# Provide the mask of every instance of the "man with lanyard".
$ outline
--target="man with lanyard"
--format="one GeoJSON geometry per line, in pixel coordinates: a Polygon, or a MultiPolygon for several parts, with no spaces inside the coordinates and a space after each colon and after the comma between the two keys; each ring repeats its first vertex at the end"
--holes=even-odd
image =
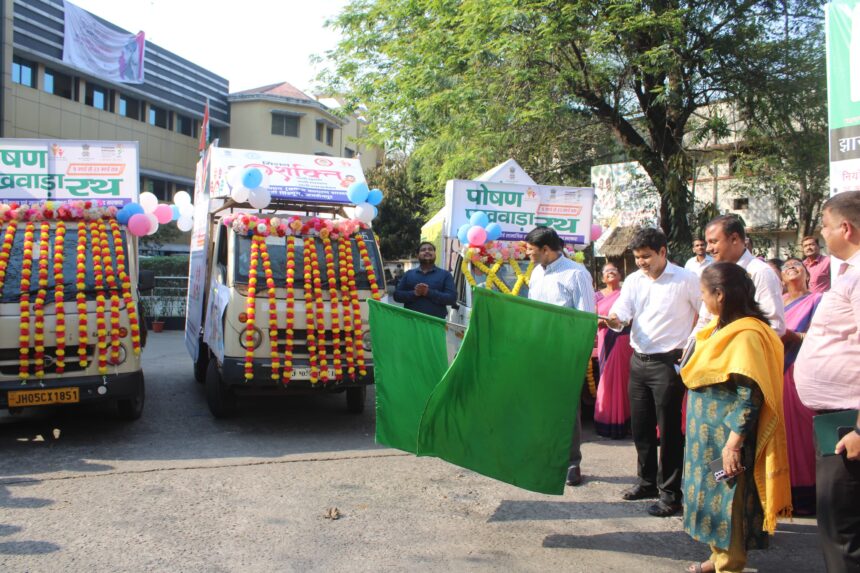
{"type": "Polygon", "coordinates": [[[831,254],[842,261],[830,290],[824,293],[805,337],[794,366],[794,376],[798,394],[803,404],[821,416],[838,419],[838,425],[844,427],[845,434],[837,443],[834,452],[822,451],[816,462],[816,495],[819,535],[828,572],[860,572],[860,417],[856,417],[860,398],[860,191],[846,191],[832,197],[823,204],[821,233],[831,254]]]}
{"type": "MultiPolygon", "coordinates": [[[[753,256],[746,246],[746,235],[743,223],[735,215],[721,215],[708,222],[705,232],[708,253],[713,256],[714,261],[735,263],[746,270],[756,288],[755,299],[777,335],[782,337],[786,332],[781,280],[766,262],[753,256]]],[[[697,332],[711,321],[713,317],[702,304],[699,314],[699,319],[693,332],[697,332]]]]}
{"type": "Polygon", "coordinates": [[[435,246],[429,242],[421,242],[418,252],[419,268],[407,271],[398,282],[394,294],[394,300],[403,303],[407,309],[444,319],[447,317],[447,307],[456,303],[456,293],[451,273],[435,266],[436,256],[435,246]]]}
{"type": "Polygon", "coordinates": [[[822,293],[830,289],[831,279],[830,272],[831,260],[829,256],[822,256],[820,252],[820,246],[817,237],[813,236],[807,236],[802,239],[801,245],[804,256],[803,263],[809,275],[809,289],[811,293],[822,293]]]}
{"type": "Polygon", "coordinates": [[[634,500],[659,497],[658,502],[648,508],[648,514],[659,517],[669,517],[681,511],[684,438],[681,431],[681,409],[685,389],[677,369],[684,345],[690,334],[701,299],[698,276],[667,261],[667,239],[663,232],[653,227],[637,231],[629,245],[639,270],[630,275],[623,285],[619,297],[610,310],[606,325],[619,332],[627,323],[631,323],[631,345],[634,351],[631,361],[628,393],[631,407],[631,427],[637,454],[638,483],[621,494],[624,500],[634,500]],[[656,427],[660,430],[659,460],[656,427]]]}
{"type": "MultiPolygon", "coordinates": [[[[525,240],[529,257],[535,264],[529,282],[528,299],[535,300],[595,314],[595,305],[591,276],[584,266],[569,259],[563,255],[563,242],[555,230],[543,226],[539,226],[528,233],[525,240]]],[[[573,430],[568,472],[566,481],[567,485],[577,486],[582,483],[580,466],[581,460],[581,413],[578,408],[577,420],[573,430]]]]}
{"type": "Polygon", "coordinates": [[[703,238],[695,238],[692,243],[692,249],[694,256],[688,259],[684,267],[688,271],[694,272],[697,276],[701,276],[702,272],[707,266],[713,262],[713,258],[706,253],[706,244],[703,238]]]}

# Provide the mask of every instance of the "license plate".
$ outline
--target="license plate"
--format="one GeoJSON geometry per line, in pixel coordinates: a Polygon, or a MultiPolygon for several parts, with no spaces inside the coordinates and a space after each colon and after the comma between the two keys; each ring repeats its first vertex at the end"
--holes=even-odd
{"type": "Polygon", "coordinates": [[[79,389],[74,387],[63,388],[32,390],[8,391],[8,407],[23,407],[70,403],[78,403],[80,400],[79,393],[79,389]]]}
{"type": "MultiPolygon", "coordinates": [[[[291,373],[291,380],[299,380],[310,379],[311,375],[311,371],[310,367],[293,367],[291,373]]],[[[329,380],[333,380],[335,377],[335,370],[333,367],[329,367],[327,370],[329,380]]],[[[318,376],[322,373],[319,371],[318,376]]]]}

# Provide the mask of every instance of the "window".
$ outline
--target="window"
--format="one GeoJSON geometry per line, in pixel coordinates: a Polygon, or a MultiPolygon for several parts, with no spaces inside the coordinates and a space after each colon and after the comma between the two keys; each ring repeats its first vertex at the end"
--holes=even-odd
{"type": "Polygon", "coordinates": [[[194,131],[193,126],[193,122],[192,118],[183,115],[177,114],[176,117],[176,131],[184,135],[188,136],[193,137],[194,131]]]}
{"type": "Polygon", "coordinates": [[[323,140],[324,131],[325,127],[323,123],[321,122],[316,122],[316,134],[315,136],[316,140],[322,142],[323,140]]]}
{"type": "Polygon", "coordinates": [[[333,146],[334,128],[330,127],[326,127],[326,144],[329,146],[333,146]]]}
{"type": "Polygon", "coordinates": [[[125,117],[137,120],[142,120],[142,103],[138,100],[122,94],[119,99],[119,114],[125,117]]]}
{"type": "Polygon", "coordinates": [[[272,134],[293,137],[299,137],[299,117],[275,113],[272,113],[272,134]]]}
{"type": "Polygon", "coordinates": [[[68,99],[73,100],[73,84],[72,77],[46,67],[44,77],[44,91],[68,99]]]}
{"type": "Polygon", "coordinates": [[[147,190],[152,193],[161,201],[169,201],[168,194],[168,186],[167,181],[155,179],[149,179],[147,182],[147,190]]]}
{"type": "Polygon", "coordinates": [[[167,129],[168,127],[168,114],[166,110],[151,105],[149,108],[148,119],[148,123],[151,125],[167,129]]]}
{"type": "Polygon", "coordinates": [[[355,156],[355,151],[349,148],[344,148],[344,157],[347,158],[354,158],[355,156]]]}
{"type": "Polygon", "coordinates": [[[36,87],[36,76],[37,64],[19,57],[14,55],[13,59],[12,72],[12,82],[34,88],[36,87]]]}
{"type": "Polygon", "coordinates": [[[86,83],[85,104],[95,108],[108,111],[112,111],[111,108],[112,100],[110,90],[94,84],[86,83]]]}
{"type": "Polygon", "coordinates": [[[749,198],[738,198],[733,200],[733,210],[743,210],[749,207],[749,198]]]}

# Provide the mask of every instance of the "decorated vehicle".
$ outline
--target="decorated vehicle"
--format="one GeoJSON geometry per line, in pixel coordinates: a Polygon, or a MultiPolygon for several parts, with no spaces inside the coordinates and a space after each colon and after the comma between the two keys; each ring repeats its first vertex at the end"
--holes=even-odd
{"type": "Polygon", "coordinates": [[[382,196],[381,191],[368,189],[358,160],[220,148],[212,146],[199,163],[194,205],[196,209],[189,269],[189,295],[186,320],[186,343],[194,363],[195,379],[204,384],[209,408],[216,418],[234,414],[237,397],[244,395],[285,395],[301,392],[345,393],[349,412],[363,412],[367,386],[373,383],[373,367],[366,300],[383,298],[385,290],[381,258],[370,225],[382,196]]]}
{"type": "Polygon", "coordinates": [[[117,216],[138,200],[138,151],[136,142],[53,141],[0,138],[0,364],[0,406],[14,412],[22,408],[51,406],[110,400],[116,402],[121,418],[137,419],[143,411],[145,393],[140,354],[146,337],[139,311],[137,240],[117,216]]]}

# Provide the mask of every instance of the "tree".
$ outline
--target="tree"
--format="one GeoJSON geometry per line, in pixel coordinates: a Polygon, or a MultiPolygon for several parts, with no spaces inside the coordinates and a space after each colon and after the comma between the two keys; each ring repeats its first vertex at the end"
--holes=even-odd
{"type": "MultiPolygon", "coordinates": [[[[806,0],[733,0],[728,2],[649,0],[354,0],[332,24],[342,30],[342,42],[330,55],[335,65],[327,80],[341,93],[350,93],[367,106],[376,143],[407,149],[432,169],[437,179],[468,175],[501,151],[552,137],[551,145],[541,148],[541,159],[557,173],[557,167],[588,159],[586,147],[572,144],[586,126],[597,124],[612,135],[628,158],[640,162],[661,196],[660,218],[673,246],[686,249],[690,239],[691,196],[687,183],[693,172],[684,141],[693,112],[718,100],[742,96],[739,71],[752,67],[745,61],[753,55],[755,68],[766,68],[785,39],[774,23],[784,11],[794,15],[793,38],[819,23],[818,5],[806,0]]],[[[721,128],[717,122],[697,127],[701,130],[721,128]]]]}

